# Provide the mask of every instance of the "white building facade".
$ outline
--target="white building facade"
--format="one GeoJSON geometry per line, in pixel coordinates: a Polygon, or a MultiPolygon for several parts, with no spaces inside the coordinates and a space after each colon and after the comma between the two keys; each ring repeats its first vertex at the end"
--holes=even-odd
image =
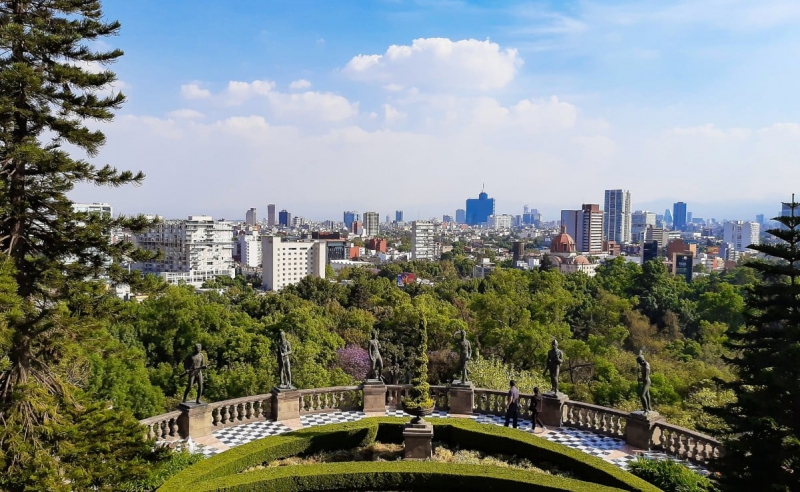
{"type": "Polygon", "coordinates": [[[736,252],[743,252],[748,250],[748,246],[759,244],[760,225],[756,222],[736,221],[732,221],[724,223],[723,236],[723,243],[729,243],[736,252]]]}
{"type": "Polygon", "coordinates": [[[257,267],[261,266],[263,254],[260,235],[258,233],[251,231],[247,231],[237,237],[241,254],[240,259],[240,264],[249,267],[257,267]]]}
{"type": "Polygon", "coordinates": [[[500,215],[490,215],[488,218],[488,227],[491,229],[495,229],[499,230],[511,228],[514,217],[511,215],[505,214],[500,215]]]}
{"type": "Polygon", "coordinates": [[[631,212],[631,200],[630,191],[618,189],[616,190],[605,190],[604,219],[604,236],[607,240],[616,242],[619,244],[626,244],[631,242],[631,225],[632,221],[631,212]]]}
{"type": "Polygon", "coordinates": [[[428,221],[412,221],[412,259],[417,260],[436,260],[435,241],[435,223],[428,221]]]}
{"type": "Polygon", "coordinates": [[[648,226],[652,227],[656,227],[656,215],[654,212],[644,211],[635,211],[631,217],[631,240],[634,242],[643,242],[648,226]]]}
{"type": "Polygon", "coordinates": [[[159,261],[133,264],[132,268],[146,273],[157,274],[173,285],[183,281],[198,288],[206,281],[220,276],[235,277],[235,270],[232,255],[234,248],[232,226],[229,222],[214,221],[211,216],[189,216],[187,220],[165,220],[143,233],[134,235],[134,243],[140,248],[151,251],[161,251],[164,255],[159,261]]]}
{"type": "Polygon", "coordinates": [[[277,291],[289,285],[295,284],[307,276],[311,276],[319,278],[325,278],[325,271],[327,256],[327,243],[323,241],[286,241],[277,236],[261,236],[263,272],[262,277],[263,285],[267,291],[277,291]]]}
{"type": "Polygon", "coordinates": [[[380,220],[378,212],[365,212],[363,215],[363,227],[364,235],[368,237],[373,237],[379,235],[379,226],[380,220]]]}

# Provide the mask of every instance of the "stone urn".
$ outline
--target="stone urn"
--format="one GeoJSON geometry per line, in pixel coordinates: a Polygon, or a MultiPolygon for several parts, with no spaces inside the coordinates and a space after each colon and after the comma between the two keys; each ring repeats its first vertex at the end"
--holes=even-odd
{"type": "Polygon", "coordinates": [[[426,408],[416,406],[411,408],[407,407],[405,402],[403,400],[402,405],[403,411],[411,415],[412,415],[413,419],[411,420],[411,424],[417,424],[424,423],[424,417],[428,417],[432,415],[434,411],[434,405],[426,408]]]}

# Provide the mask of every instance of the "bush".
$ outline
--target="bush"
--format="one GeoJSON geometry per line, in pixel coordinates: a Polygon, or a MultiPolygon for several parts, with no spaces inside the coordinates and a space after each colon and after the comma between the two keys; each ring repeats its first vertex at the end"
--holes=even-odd
{"type": "Polygon", "coordinates": [[[269,490],[288,491],[341,489],[356,490],[396,490],[397,484],[414,483],[416,489],[431,488],[438,490],[522,490],[607,491],[609,486],[620,490],[656,492],[657,488],[601,459],[518,430],[482,424],[466,419],[432,419],[435,439],[464,448],[491,453],[513,454],[534,462],[545,462],[576,475],[576,480],[516,470],[505,472],[508,468],[416,462],[331,463],[298,467],[274,467],[241,474],[243,470],[272,461],[292,456],[326,450],[349,449],[370,444],[377,438],[384,442],[402,442],[402,429],[408,420],[401,418],[382,417],[365,419],[355,422],[309,428],[248,443],[208,459],[174,476],[159,490],[167,492],[191,489],[197,492],[208,490],[269,490]]]}
{"type": "Polygon", "coordinates": [[[157,463],[150,470],[146,478],[137,481],[124,484],[119,488],[125,492],[149,492],[155,490],[171,477],[188,467],[204,459],[204,456],[200,454],[191,454],[186,451],[180,452],[169,452],[163,461],[157,463]]]}
{"type": "Polygon", "coordinates": [[[631,473],[657,486],[666,492],[714,492],[718,490],[711,480],[696,473],[680,463],[667,459],[646,459],[640,457],[628,466],[631,473]]]}

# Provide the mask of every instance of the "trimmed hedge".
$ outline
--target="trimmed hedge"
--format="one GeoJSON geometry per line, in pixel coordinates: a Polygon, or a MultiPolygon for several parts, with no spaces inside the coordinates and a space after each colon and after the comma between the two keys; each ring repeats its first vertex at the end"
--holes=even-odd
{"type": "MultiPolygon", "coordinates": [[[[334,475],[343,473],[349,477],[346,489],[409,488],[404,485],[414,481],[414,488],[426,488],[425,482],[436,483],[435,489],[447,490],[462,482],[477,483],[472,469],[462,467],[473,466],[492,483],[490,489],[506,486],[522,477],[552,477],[521,481],[527,488],[518,490],[596,490],[585,488],[595,484],[631,491],[655,492],[659,489],[601,459],[525,432],[493,425],[479,424],[469,419],[429,419],[434,426],[434,439],[464,448],[491,453],[513,454],[537,462],[545,461],[563,470],[572,472],[579,480],[490,466],[442,464],[431,462],[380,462],[334,463],[271,468],[240,474],[245,469],[282,458],[326,450],[348,449],[368,445],[378,439],[383,442],[402,442],[402,430],[408,419],[392,417],[378,417],[342,424],[313,427],[255,441],[232,449],[202,461],[174,476],[159,489],[163,492],[221,490],[265,490],[265,484],[269,483],[268,490],[331,490],[339,482],[334,475]],[[467,474],[468,479],[455,481],[459,469],[467,474]],[[454,472],[443,474],[439,464],[454,472]],[[327,473],[328,468],[339,472],[327,473]]],[[[483,490],[488,486],[481,481],[483,490]]]]}
{"type": "Polygon", "coordinates": [[[484,492],[488,490],[574,492],[619,492],[620,489],[585,482],[573,479],[522,470],[502,467],[428,462],[395,461],[391,462],[348,462],[268,468],[221,478],[203,484],[203,490],[234,492],[295,492],[337,490],[455,490],[467,492],[484,492]]]}

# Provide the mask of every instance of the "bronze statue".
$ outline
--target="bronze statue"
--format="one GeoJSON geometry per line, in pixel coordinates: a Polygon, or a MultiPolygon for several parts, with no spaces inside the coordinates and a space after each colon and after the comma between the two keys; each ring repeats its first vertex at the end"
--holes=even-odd
{"type": "Polygon", "coordinates": [[[652,411],[650,394],[649,392],[651,384],[650,375],[650,365],[644,358],[643,352],[641,350],[637,358],[637,362],[640,367],[640,372],[639,381],[642,385],[642,389],[640,394],[640,398],[642,406],[642,410],[644,413],[648,413],[652,411]]]}
{"type": "Polygon", "coordinates": [[[465,384],[469,383],[468,368],[468,364],[472,357],[471,345],[466,336],[466,330],[460,329],[453,333],[454,338],[457,336],[461,338],[458,342],[459,355],[460,355],[458,371],[461,377],[460,384],[465,384]]]}
{"type": "Polygon", "coordinates": [[[292,352],[290,343],[286,338],[286,333],[282,329],[280,332],[280,340],[278,348],[279,350],[279,360],[280,386],[282,388],[293,388],[291,370],[289,357],[292,352]]]}
{"type": "Polygon", "coordinates": [[[184,374],[188,376],[187,385],[184,393],[182,402],[186,402],[190,392],[196,381],[198,386],[196,403],[201,403],[201,398],[203,391],[203,377],[202,370],[207,368],[202,350],[201,344],[197,343],[195,347],[195,353],[187,357],[184,362],[185,373],[184,374]]]}
{"type": "Polygon", "coordinates": [[[563,362],[563,352],[558,349],[558,341],[554,338],[551,344],[551,348],[548,352],[546,366],[543,376],[550,372],[551,388],[552,393],[557,394],[558,392],[558,388],[560,371],[560,367],[563,362]]]}
{"type": "Polygon", "coordinates": [[[368,351],[371,364],[371,370],[368,376],[368,379],[384,380],[382,376],[384,367],[382,357],[380,353],[380,344],[377,338],[378,333],[377,330],[372,330],[372,337],[369,341],[369,346],[368,351]]]}

